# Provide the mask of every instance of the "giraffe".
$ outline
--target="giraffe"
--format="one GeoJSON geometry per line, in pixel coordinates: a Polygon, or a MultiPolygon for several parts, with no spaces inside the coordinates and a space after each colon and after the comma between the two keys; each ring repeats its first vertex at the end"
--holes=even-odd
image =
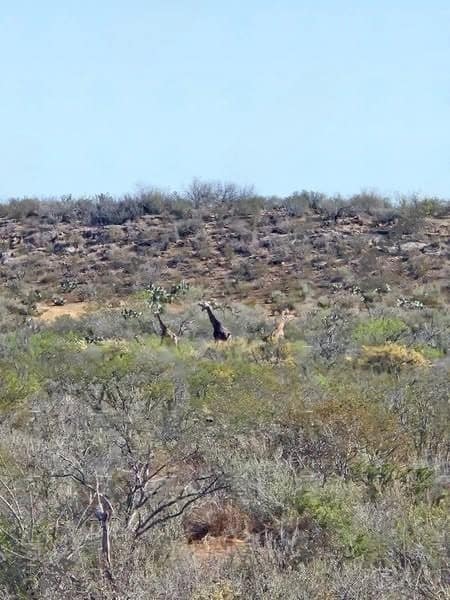
{"type": "Polygon", "coordinates": [[[209,319],[213,327],[213,337],[216,342],[229,340],[231,338],[231,334],[222,324],[213,313],[211,306],[208,302],[200,302],[199,305],[202,310],[206,310],[208,314],[209,319]]]}
{"type": "Polygon", "coordinates": [[[159,312],[155,313],[160,326],[161,333],[160,335],[162,344],[166,339],[166,341],[175,345],[176,347],[178,344],[178,337],[162,320],[159,312]]]}
{"type": "Polygon", "coordinates": [[[293,314],[286,310],[281,313],[281,316],[274,328],[269,334],[263,337],[263,341],[270,343],[278,343],[282,339],[284,339],[284,330],[286,323],[290,320],[294,318],[293,314]]]}

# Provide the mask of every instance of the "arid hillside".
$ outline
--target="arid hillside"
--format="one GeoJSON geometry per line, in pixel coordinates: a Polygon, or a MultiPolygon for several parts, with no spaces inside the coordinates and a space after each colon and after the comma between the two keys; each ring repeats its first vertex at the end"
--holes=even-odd
{"type": "Polygon", "coordinates": [[[450,216],[448,203],[432,199],[394,204],[374,195],[332,199],[305,192],[285,198],[260,198],[235,188],[195,184],[188,196],[166,196],[153,192],[119,200],[103,197],[90,200],[13,201],[0,207],[0,599],[93,600],[436,600],[447,597],[450,581],[447,535],[450,485],[449,406],[448,398],[450,330],[448,257],[450,216]]]}
{"type": "Polygon", "coordinates": [[[0,225],[0,281],[22,302],[66,303],[122,298],[152,282],[171,283],[184,280],[218,298],[289,306],[301,310],[317,303],[356,306],[363,296],[368,304],[380,301],[394,303],[401,297],[413,297],[420,301],[434,303],[448,300],[448,266],[450,230],[449,204],[408,204],[394,209],[376,196],[338,203],[322,198],[322,205],[305,193],[285,199],[236,198],[229,202],[161,201],[140,209],[126,212],[122,201],[102,200],[90,204],[91,213],[86,215],[72,203],[37,204],[30,201],[14,202],[3,209],[0,225]]]}

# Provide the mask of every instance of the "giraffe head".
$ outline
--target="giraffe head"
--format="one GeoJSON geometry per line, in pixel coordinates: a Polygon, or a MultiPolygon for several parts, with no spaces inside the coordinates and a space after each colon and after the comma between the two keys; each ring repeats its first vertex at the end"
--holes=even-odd
{"type": "Polygon", "coordinates": [[[216,310],[221,307],[213,300],[210,301],[210,302],[203,300],[198,303],[198,304],[202,310],[216,310]]]}
{"type": "Polygon", "coordinates": [[[295,318],[295,315],[292,313],[287,309],[286,309],[282,311],[281,316],[281,320],[285,322],[289,321],[295,318]]]}

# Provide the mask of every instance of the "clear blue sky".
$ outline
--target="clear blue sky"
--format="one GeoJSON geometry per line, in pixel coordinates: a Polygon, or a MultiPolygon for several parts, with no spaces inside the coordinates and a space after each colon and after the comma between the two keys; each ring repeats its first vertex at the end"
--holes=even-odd
{"type": "Polygon", "coordinates": [[[283,194],[302,188],[347,195],[368,187],[386,193],[426,193],[450,197],[450,0],[127,0],[0,0],[0,200],[13,196],[133,192],[139,184],[181,190],[195,177],[254,185],[258,193],[283,194]]]}

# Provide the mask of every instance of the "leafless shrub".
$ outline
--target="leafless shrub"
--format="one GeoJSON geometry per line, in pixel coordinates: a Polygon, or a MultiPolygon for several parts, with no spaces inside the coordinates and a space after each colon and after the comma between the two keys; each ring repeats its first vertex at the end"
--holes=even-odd
{"type": "Polygon", "coordinates": [[[181,238],[183,238],[197,234],[202,228],[202,224],[200,220],[192,219],[190,220],[184,221],[179,224],[177,228],[178,234],[181,238]]]}

